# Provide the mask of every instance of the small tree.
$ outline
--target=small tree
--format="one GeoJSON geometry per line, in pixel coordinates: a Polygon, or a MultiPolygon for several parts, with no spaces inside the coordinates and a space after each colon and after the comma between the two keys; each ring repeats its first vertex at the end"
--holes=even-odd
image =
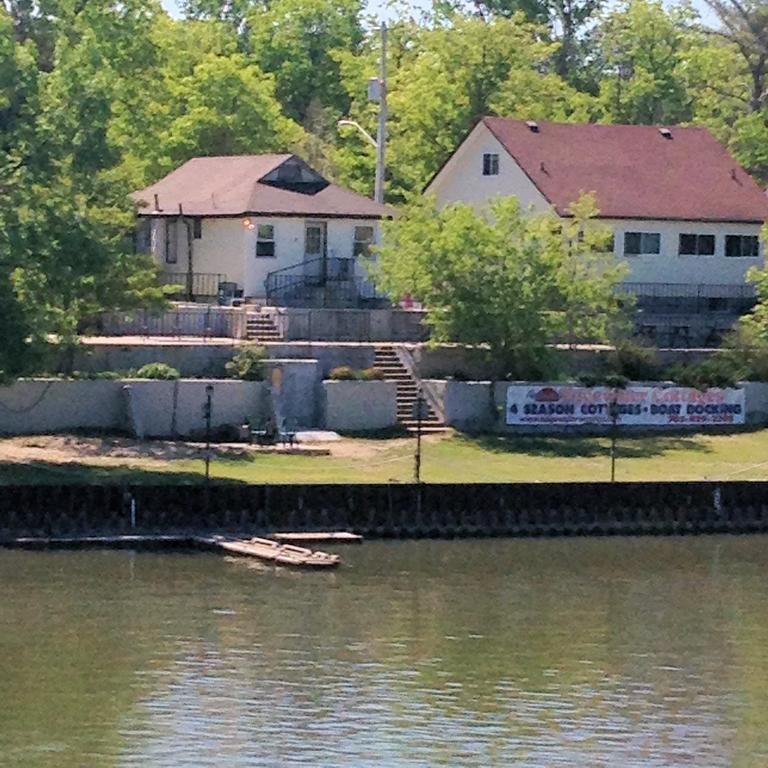
{"type": "Polygon", "coordinates": [[[623,309],[615,288],[625,271],[606,250],[609,233],[591,219],[596,213],[594,199],[586,195],[572,207],[571,218],[562,219],[553,214],[531,215],[522,211],[516,198],[503,198],[494,203],[487,218],[466,205],[451,205],[438,212],[432,199],[417,200],[386,226],[377,277],[383,288],[395,297],[410,294],[425,305],[433,340],[488,345],[502,373],[547,372],[550,343],[566,340],[607,341],[623,309]]]}

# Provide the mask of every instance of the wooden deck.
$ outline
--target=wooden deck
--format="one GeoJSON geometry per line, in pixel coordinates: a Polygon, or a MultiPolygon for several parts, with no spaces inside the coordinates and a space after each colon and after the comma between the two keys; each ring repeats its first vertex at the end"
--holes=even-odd
{"type": "Polygon", "coordinates": [[[221,536],[195,537],[195,541],[202,546],[216,550],[222,550],[230,554],[257,558],[261,560],[285,566],[315,568],[326,568],[339,566],[341,560],[338,555],[313,550],[264,538],[255,537],[248,539],[238,539],[221,536]]]}

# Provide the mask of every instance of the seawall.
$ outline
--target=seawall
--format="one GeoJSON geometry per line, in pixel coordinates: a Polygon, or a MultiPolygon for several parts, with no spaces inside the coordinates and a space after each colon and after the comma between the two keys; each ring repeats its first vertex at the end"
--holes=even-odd
{"type": "Polygon", "coordinates": [[[656,483],[471,484],[279,485],[212,484],[208,485],[120,486],[116,485],[4,486],[0,495],[0,543],[22,537],[54,537],[135,534],[171,534],[209,531],[251,533],[347,529],[371,538],[514,536],[643,535],[768,532],[768,482],[664,482],[656,483]]]}

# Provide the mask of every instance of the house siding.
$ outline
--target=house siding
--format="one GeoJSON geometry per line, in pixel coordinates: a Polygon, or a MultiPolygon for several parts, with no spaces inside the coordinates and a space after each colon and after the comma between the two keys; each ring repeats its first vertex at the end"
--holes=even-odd
{"type": "MultiPolygon", "coordinates": [[[[696,221],[633,219],[599,219],[601,223],[611,228],[615,236],[615,255],[630,268],[625,282],[702,284],[707,285],[735,285],[744,283],[747,269],[764,264],[764,247],[761,243],[760,258],[739,258],[725,257],[725,236],[729,234],[740,235],[760,235],[761,225],[752,223],[709,223],[696,221]],[[623,257],[623,237],[626,231],[659,233],[661,237],[660,254],[623,257]],[[682,233],[716,235],[716,250],[713,256],[678,256],[678,236],[682,233]]],[[[480,212],[486,212],[493,199],[504,196],[516,196],[524,209],[538,213],[552,210],[551,206],[509,153],[484,124],[479,123],[428,186],[426,193],[435,194],[439,208],[458,201],[469,204],[480,212]],[[485,152],[499,153],[499,175],[482,176],[482,159],[485,152]]]]}
{"type": "MultiPolygon", "coordinates": [[[[354,231],[356,226],[373,226],[375,242],[380,242],[380,226],[377,220],[355,219],[248,216],[255,229],[250,229],[242,223],[245,217],[229,218],[202,218],[201,239],[193,239],[193,272],[221,274],[223,280],[235,282],[248,297],[261,298],[265,296],[264,281],[270,272],[304,262],[306,221],[327,222],[327,257],[349,258],[353,257],[354,231]],[[270,224],[274,227],[275,245],[275,257],[256,257],[257,232],[259,224],[270,224]]],[[[157,217],[152,220],[151,239],[152,254],[163,271],[185,273],[187,268],[187,244],[185,227],[177,227],[177,260],[175,264],[167,264],[165,256],[165,227],[169,225],[165,219],[157,217]]],[[[364,265],[355,265],[358,276],[364,276],[364,265]]]]}
{"type": "Polygon", "coordinates": [[[479,123],[426,188],[426,193],[435,195],[439,207],[454,203],[467,203],[480,212],[487,211],[493,199],[513,195],[518,198],[522,208],[544,213],[552,207],[507,151],[483,123],[479,123]],[[499,157],[499,174],[490,176],[482,176],[483,153],[496,153],[499,157]]]}
{"type": "Polygon", "coordinates": [[[762,266],[764,262],[764,248],[761,244],[760,258],[737,258],[725,256],[725,235],[752,235],[759,236],[761,227],[755,224],[740,224],[642,220],[603,220],[603,223],[612,227],[615,235],[614,254],[628,266],[630,271],[625,281],[633,282],[693,284],[714,285],[720,284],[731,285],[744,283],[747,270],[753,266],[762,266]],[[659,255],[623,256],[624,232],[660,233],[660,251],[659,255]],[[678,254],[679,234],[715,235],[715,254],[711,256],[682,256],[678,254]]]}

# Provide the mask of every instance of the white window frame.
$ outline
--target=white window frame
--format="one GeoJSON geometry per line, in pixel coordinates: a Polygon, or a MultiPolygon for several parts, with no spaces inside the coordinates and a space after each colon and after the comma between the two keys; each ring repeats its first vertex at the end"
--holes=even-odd
{"type": "Polygon", "coordinates": [[[625,257],[650,256],[657,256],[661,254],[662,244],[661,232],[648,232],[631,230],[623,232],[623,245],[622,252],[625,257]],[[627,251],[627,237],[635,235],[639,236],[640,240],[640,247],[638,253],[630,252],[627,251]],[[649,250],[647,246],[647,239],[653,237],[657,238],[658,245],[656,250],[649,250]]]}
{"type": "Polygon", "coordinates": [[[709,258],[716,256],[717,252],[717,237],[712,233],[680,232],[678,235],[678,256],[684,257],[709,258]],[[695,253],[682,253],[682,237],[696,237],[696,244],[695,253]],[[699,244],[702,237],[711,237],[713,242],[712,253],[701,253],[699,244]]]}
{"type": "Polygon", "coordinates": [[[727,258],[748,258],[750,259],[759,258],[761,249],[759,236],[754,234],[736,234],[730,233],[725,235],[724,246],[724,256],[727,258]],[[730,256],[728,253],[728,242],[729,238],[739,238],[740,244],[740,254],[737,256],[730,256]],[[757,246],[757,253],[745,255],[743,246],[745,238],[755,239],[757,246]]]}
{"type": "Polygon", "coordinates": [[[275,225],[270,222],[261,222],[256,224],[256,233],[255,256],[257,258],[276,258],[276,238],[275,225]],[[272,254],[259,254],[259,246],[262,244],[271,244],[272,254]],[[266,236],[262,234],[263,227],[271,229],[270,236],[266,236]]]}
{"type": "Polygon", "coordinates": [[[371,246],[375,244],[375,239],[376,235],[374,226],[367,224],[354,225],[353,232],[353,245],[352,252],[353,258],[357,258],[361,257],[366,259],[370,259],[375,256],[371,251],[371,246]],[[358,237],[358,230],[362,229],[370,230],[370,239],[362,239],[358,237]]]}
{"type": "Polygon", "coordinates": [[[482,166],[482,176],[495,176],[499,175],[499,153],[485,152],[487,153],[483,153],[482,166]]]}

